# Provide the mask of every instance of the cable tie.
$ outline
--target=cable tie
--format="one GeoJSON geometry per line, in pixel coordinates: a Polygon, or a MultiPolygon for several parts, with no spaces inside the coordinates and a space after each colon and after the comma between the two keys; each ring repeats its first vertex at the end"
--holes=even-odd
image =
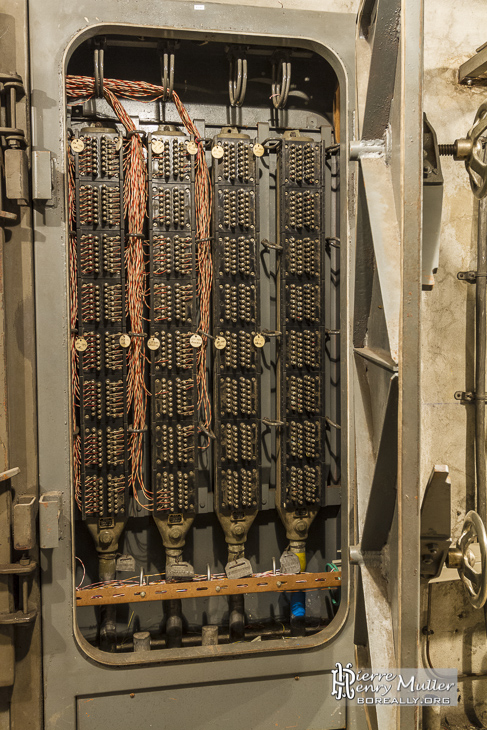
{"type": "Polygon", "coordinates": [[[145,333],[139,333],[129,332],[128,334],[132,337],[143,337],[141,338],[147,337],[147,334],[145,333]]]}
{"type": "Polygon", "coordinates": [[[211,339],[212,340],[216,339],[211,335],[209,333],[205,332],[200,328],[198,328],[195,334],[199,334],[211,339]]]}
{"type": "Polygon", "coordinates": [[[328,335],[338,335],[340,334],[340,330],[326,329],[325,327],[325,334],[328,335]]]}
{"type": "Polygon", "coordinates": [[[262,329],[260,333],[267,337],[278,337],[282,335],[282,332],[280,331],[271,331],[266,329],[262,329]]]}
{"type": "Polygon", "coordinates": [[[327,423],[332,427],[336,429],[341,430],[341,425],[338,424],[333,421],[327,416],[325,418],[326,423],[327,423]]]}
{"type": "Polygon", "coordinates": [[[128,433],[143,433],[148,431],[148,427],[147,426],[141,429],[134,429],[130,427],[128,429],[128,433]]]}
{"type": "Polygon", "coordinates": [[[146,238],[147,237],[143,234],[137,233],[127,233],[126,236],[126,238],[137,238],[145,240],[146,238]]]}
{"type": "Polygon", "coordinates": [[[209,236],[211,237],[203,238],[195,238],[195,242],[200,243],[198,242],[203,242],[210,241],[214,240],[214,236],[209,236]]]}

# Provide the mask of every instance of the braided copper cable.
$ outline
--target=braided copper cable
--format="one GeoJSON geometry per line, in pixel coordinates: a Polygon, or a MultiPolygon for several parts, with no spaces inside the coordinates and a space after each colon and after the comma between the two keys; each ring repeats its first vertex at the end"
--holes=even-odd
{"type": "MultiPolygon", "coordinates": [[[[201,420],[207,430],[211,428],[211,405],[207,387],[207,338],[204,334],[209,331],[210,319],[210,304],[212,285],[212,258],[210,237],[212,192],[209,172],[205,157],[204,142],[200,139],[198,130],[189,116],[177,93],[173,92],[172,98],[182,122],[189,134],[194,135],[198,148],[196,158],[195,187],[196,229],[198,244],[198,290],[200,315],[199,328],[202,334],[203,344],[198,352],[197,368],[198,408],[201,420]]],[[[108,90],[121,97],[144,101],[163,99],[165,91],[163,87],[140,81],[136,82],[123,80],[104,79],[105,98],[108,90]]],[[[92,96],[94,89],[94,78],[82,76],[66,76],[66,86],[68,97],[78,100],[92,96]]],[[[119,101],[119,109],[112,105],[118,116],[124,110],[119,101]]],[[[205,448],[210,444],[207,440],[205,448]]]]}
{"type": "MultiPolygon", "coordinates": [[[[201,421],[208,430],[211,426],[211,407],[207,386],[207,334],[210,323],[210,303],[212,283],[212,262],[210,238],[212,192],[203,141],[177,94],[173,91],[173,100],[186,130],[195,137],[197,144],[195,183],[196,230],[198,242],[198,257],[199,330],[202,334],[203,343],[197,355],[197,376],[198,408],[201,421]]],[[[128,231],[128,245],[126,249],[127,287],[127,306],[132,332],[136,335],[143,335],[143,313],[146,293],[146,278],[142,234],[147,201],[146,169],[142,143],[138,134],[132,134],[124,161],[124,205],[128,231]]],[[[147,392],[145,386],[145,355],[142,336],[134,336],[132,340],[129,356],[128,389],[129,405],[132,409],[133,432],[131,438],[131,483],[134,497],[139,504],[137,486],[146,498],[151,503],[153,495],[144,485],[143,475],[142,434],[146,422],[147,392]]],[[[135,126],[117,96],[143,100],[155,100],[164,96],[164,88],[147,83],[104,79],[104,96],[127,131],[136,132],[135,126]]],[[[94,92],[94,78],[82,76],[66,76],[66,95],[71,99],[90,98],[94,92]]],[[[151,509],[147,504],[141,505],[147,509],[151,509]]],[[[208,439],[204,448],[210,444],[208,439]]]]}

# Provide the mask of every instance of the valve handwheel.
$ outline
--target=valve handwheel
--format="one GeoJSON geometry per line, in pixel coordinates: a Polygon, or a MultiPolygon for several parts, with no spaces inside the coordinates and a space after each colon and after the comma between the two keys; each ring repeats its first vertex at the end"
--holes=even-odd
{"type": "MultiPolygon", "coordinates": [[[[465,165],[470,178],[471,188],[476,198],[481,199],[487,194],[487,163],[484,159],[483,143],[487,129],[487,102],[484,102],[479,108],[476,115],[473,126],[467,135],[467,139],[471,142],[471,147],[468,155],[465,160],[465,165]]],[[[465,142],[464,139],[459,142],[465,142]]]]}
{"type": "Polygon", "coordinates": [[[481,608],[486,603],[487,597],[487,535],[485,527],[481,518],[475,511],[471,511],[466,514],[461,535],[457,542],[457,548],[461,554],[461,559],[457,569],[468,593],[470,601],[475,608],[481,608]],[[480,549],[481,569],[478,573],[475,569],[476,558],[471,548],[474,541],[478,542],[480,549]]]}

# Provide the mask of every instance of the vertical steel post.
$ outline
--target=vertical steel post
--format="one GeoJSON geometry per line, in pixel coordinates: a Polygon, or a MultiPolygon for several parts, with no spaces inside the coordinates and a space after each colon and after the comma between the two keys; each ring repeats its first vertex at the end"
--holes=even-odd
{"type": "MultiPolygon", "coordinates": [[[[5,232],[3,226],[0,226],[0,473],[8,469],[9,448],[8,437],[7,370],[6,361],[5,303],[4,298],[4,271],[3,260],[5,241],[5,232]]],[[[2,625],[0,629],[0,654],[2,658],[0,664],[0,730],[10,730],[10,689],[14,682],[14,628],[10,625],[2,625]]],[[[11,505],[10,478],[0,482],[0,564],[7,564],[11,562],[11,505]]],[[[0,579],[0,613],[9,613],[13,611],[12,578],[8,575],[2,575],[0,579]]],[[[1,152],[2,158],[0,163],[3,169],[3,152],[1,152]]]]}
{"type": "Polygon", "coordinates": [[[487,316],[486,311],[487,289],[487,202],[486,198],[481,198],[478,205],[477,275],[476,282],[476,337],[475,360],[475,388],[476,398],[475,402],[476,424],[475,443],[477,494],[477,511],[485,524],[487,520],[486,467],[485,444],[486,433],[485,426],[485,410],[486,370],[487,316]]]}

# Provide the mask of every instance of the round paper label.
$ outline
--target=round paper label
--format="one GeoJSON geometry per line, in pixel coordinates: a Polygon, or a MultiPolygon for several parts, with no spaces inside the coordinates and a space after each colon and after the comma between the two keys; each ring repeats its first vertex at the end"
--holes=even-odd
{"type": "Polygon", "coordinates": [[[83,352],[87,349],[88,345],[87,340],[83,337],[77,337],[75,341],[75,347],[77,351],[82,352],[83,352]]]}
{"type": "Polygon", "coordinates": [[[164,144],[162,140],[154,139],[152,139],[151,145],[153,153],[156,154],[161,154],[164,150],[164,144]]]}
{"type": "Polygon", "coordinates": [[[213,158],[218,159],[222,158],[224,154],[224,150],[222,146],[220,145],[216,145],[212,147],[211,153],[213,158]]]}
{"type": "Polygon", "coordinates": [[[192,347],[197,348],[201,347],[203,341],[201,336],[197,334],[193,334],[190,339],[190,343],[192,347]]]}
{"type": "Polygon", "coordinates": [[[154,337],[150,337],[148,340],[147,345],[150,350],[157,350],[160,346],[160,341],[158,338],[154,337]]]}
{"type": "Polygon", "coordinates": [[[78,138],[76,138],[71,141],[71,146],[72,150],[76,153],[79,153],[83,151],[85,146],[83,140],[78,138]]]}

